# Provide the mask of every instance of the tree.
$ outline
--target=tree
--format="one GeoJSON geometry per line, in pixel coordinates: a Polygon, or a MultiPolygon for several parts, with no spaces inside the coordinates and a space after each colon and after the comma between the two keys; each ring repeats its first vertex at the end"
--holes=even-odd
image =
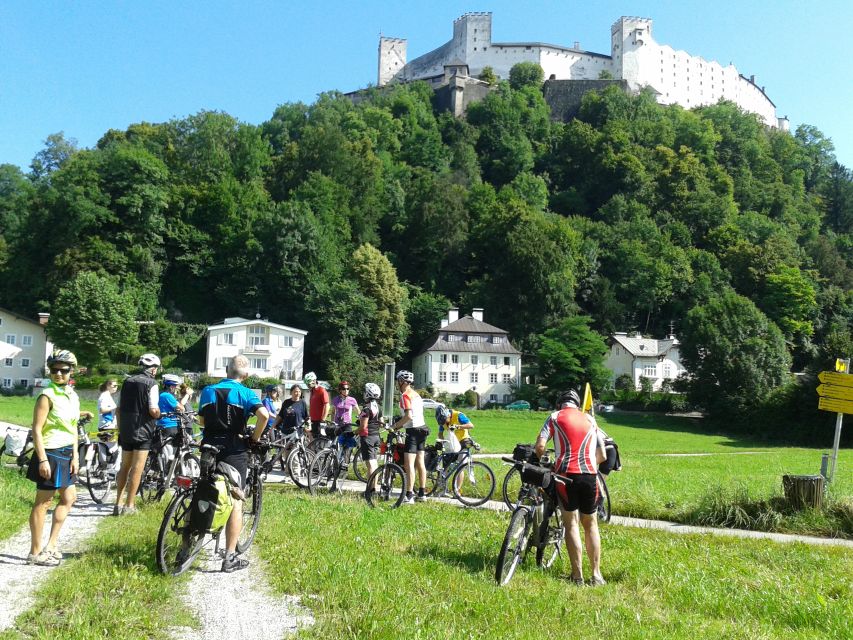
{"type": "Polygon", "coordinates": [[[681,358],[690,376],[689,393],[691,400],[704,407],[714,416],[725,416],[732,419],[767,397],[771,391],[786,381],[791,363],[782,332],[749,300],[733,292],[727,292],[693,308],[688,313],[682,331],[681,358]]]}
{"type": "Polygon", "coordinates": [[[498,80],[496,74],[491,66],[485,66],[482,70],[478,78],[489,85],[492,86],[496,84],[498,80]]]}
{"type": "Polygon", "coordinates": [[[82,364],[94,365],[103,362],[112,354],[127,352],[136,339],[138,330],[134,320],[134,305],[120,294],[118,287],[111,278],[90,272],[82,272],[60,289],[55,302],[47,331],[51,341],[74,352],[82,364]]]}
{"type": "Polygon", "coordinates": [[[534,62],[521,62],[516,64],[510,69],[509,80],[510,86],[515,90],[530,86],[538,88],[542,83],[544,79],[544,72],[541,66],[534,62]]]}
{"type": "Polygon", "coordinates": [[[552,396],[570,388],[579,389],[584,383],[589,382],[593,388],[599,390],[607,386],[611,373],[605,368],[604,363],[607,347],[603,337],[590,328],[591,318],[578,315],[564,318],[555,326],[545,331],[540,337],[540,348],[537,352],[542,382],[550,389],[552,396]]]}
{"type": "Polygon", "coordinates": [[[65,138],[63,131],[56,133],[50,134],[44,142],[45,148],[38,152],[31,162],[32,175],[36,179],[43,178],[62,167],[71,156],[78,151],[77,140],[73,138],[65,138]]]}

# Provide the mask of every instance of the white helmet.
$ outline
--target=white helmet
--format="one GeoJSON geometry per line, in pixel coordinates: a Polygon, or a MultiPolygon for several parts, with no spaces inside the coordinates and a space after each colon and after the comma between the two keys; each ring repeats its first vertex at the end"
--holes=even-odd
{"type": "Polygon", "coordinates": [[[373,383],[366,383],[364,387],[364,396],[365,400],[378,400],[381,396],[381,389],[377,384],[373,383]]]}
{"type": "Polygon", "coordinates": [[[181,377],[174,374],[165,374],[162,379],[164,385],[168,386],[169,385],[180,385],[183,381],[181,377]]]}
{"type": "Polygon", "coordinates": [[[303,380],[304,384],[309,384],[312,382],[316,382],[317,380],[317,376],[313,371],[305,374],[303,380]]]}
{"type": "Polygon", "coordinates": [[[410,384],[414,382],[414,376],[412,372],[405,370],[400,370],[396,375],[396,381],[404,381],[410,384]]]}
{"type": "Polygon", "coordinates": [[[158,367],[162,364],[158,356],[152,353],[147,353],[140,356],[138,363],[141,367],[147,368],[154,367],[154,366],[158,367]]]}

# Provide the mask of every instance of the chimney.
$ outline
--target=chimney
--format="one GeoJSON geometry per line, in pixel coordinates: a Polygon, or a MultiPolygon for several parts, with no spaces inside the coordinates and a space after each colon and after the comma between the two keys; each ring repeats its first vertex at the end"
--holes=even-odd
{"type": "Polygon", "coordinates": [[[450,308],[448,314],[448,323],[456,322],[459,318],[459,309],[457,308],[450,308]]]}
{"type": "Polygon", "coordinates": [[[575,41],[574,43],[574,47],[572,47],[576,50],[578,50],[580,49],[580,45],[579,41],[575,41]]]}
{"type": "Polygon", "coordinates": [[[751,75],[750,78],[750,82],[754,84],[755,82],[755,75],[751,75]]]}
{"type": "Polygon", "coordinates": [[[637,339],[642,339],[642,334],[640,331],[636,331],[634,337],[637,339]]]}
{"type": "Polygon", "coordinates": [[[472,311],[472,315],[473,319],[483,322],[483,308],[474,308],[472,311]]]}
{"type": "Polygon", "coordinates": [[[40,312],[38,314],[39,320],[39,324],[42,326],[46,326],[48,323],[50,315],[50,313],[40,312]]]}
{"type": "Polygon", "coordinates": [[[440,327],[443,328],[445,328],[448,324],[448,319],[446,318],[442,318],[440,327]]]}

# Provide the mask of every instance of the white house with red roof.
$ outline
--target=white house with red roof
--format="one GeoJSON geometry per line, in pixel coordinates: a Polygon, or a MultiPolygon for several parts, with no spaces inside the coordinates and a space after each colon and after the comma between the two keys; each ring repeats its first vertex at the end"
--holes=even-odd
{"type": "Polygon", "coordinates": [[[447,318],[442,319],[440,328],[425,344],[413,360],[414,385],[418,388],[432,386],[436,394],[444,392],[455,395],[471,390],[477,392],[481,406],[489,402],[503,404],[511,402],[521,377],[521,352],[511,344],[508,332],[483,321],[483,308],[474,308],[471,315],[460,317],[458,308],[450,308],[447,318]]]}
{"type": "Polygon", "coordinates": [[[664,339],[645,338],[638,332],[630,335],[625,332],[615,332],[610,339],[610,350],[604,365],[612,372],[612,381],[625,374],[632,377],[635,388],[641,388],[641,377],[649,378],[652,382],[654,390],[659,390],[665,380],[673,380],[686,371],[680,360],[680,343],[672,332],[664,339]]]}

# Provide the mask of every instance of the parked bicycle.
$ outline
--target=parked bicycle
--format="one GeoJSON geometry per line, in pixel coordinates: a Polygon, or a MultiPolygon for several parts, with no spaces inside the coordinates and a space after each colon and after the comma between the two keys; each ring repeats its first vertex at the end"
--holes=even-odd
{"type": "Polygon", "coordinates": [[[379,465],[370,475],[367,480],[364,496],[370,506],[374,508],[384,508],[391,509],[399,507],[405,497],[406,487],[406,476],[402,466],[404,458],[404,436],[397,429],[388,429],[385,441],[380,444],[379,465]]]}
{"type": "Polygon", "coordinates": [[[479,452],[480,446],[472,440],[470,446],[465,446],[458,452],[444,452],[444,445],[449,441],[438,439],[435,446],[427,447],[427,495],[441,497],[447,494],[449,485],[452,495],[464,505],[474,507],[482,505],[490,499],[495,491],[496,483],[494,473],[490,467],[482,462],[473,460],[472,449],[479,452]]]}
{"type": "Polygon", "coordinates": [[[119,470],[121,462],[121,449],[117,441],[117,431],[115,427],[99,429],[94,440],[86,434],[84,448],[79,454],[79,458],[81,466],[80,477],[85,483],[92,498],[97,504],[102,504],[109,494],[119,470]]]}
{"type": "Polygon", "coordinates": [[[521,482],[519,501],[512,514],[497,561],[495,579],[501,587],[509,582],[518,566],[523,562],[529,549],[535,547],[537,565],[544,569],[550,568],[559,556],[565,535],[565,531],[556,491],[557,483],[570,484],[572,479],[557,474],[543,466],[505,457],[504,461],[510,463],[518,471],[521,482]]]}
{"type": "Polygon", "coordinates": [[[165,413],[162,417],[178,417],[180,424],[174,435],[165,435],[162,429],[157,432],[152,448],[146,461],[138,492],[142,500],[159,501],[174,484],[178,476],[198,477],[199,473],[199,458],[194,452],[198,445],[193,436],[193,426],[196,412],[188,411],[183,413],[165,413]]]}
{"type": "Polygon", "coordinates": [[[286,436],[290,439],[286,443],[289,449],[285,455],[283,448],[277,453],[277,457],[284,460],[284,468],[292,481],[300,488],[308,488],[308,472],[314,457],[314,453],[309,449],[305,434],[304,425],[301,425],[292,436],[286,436]]]}

